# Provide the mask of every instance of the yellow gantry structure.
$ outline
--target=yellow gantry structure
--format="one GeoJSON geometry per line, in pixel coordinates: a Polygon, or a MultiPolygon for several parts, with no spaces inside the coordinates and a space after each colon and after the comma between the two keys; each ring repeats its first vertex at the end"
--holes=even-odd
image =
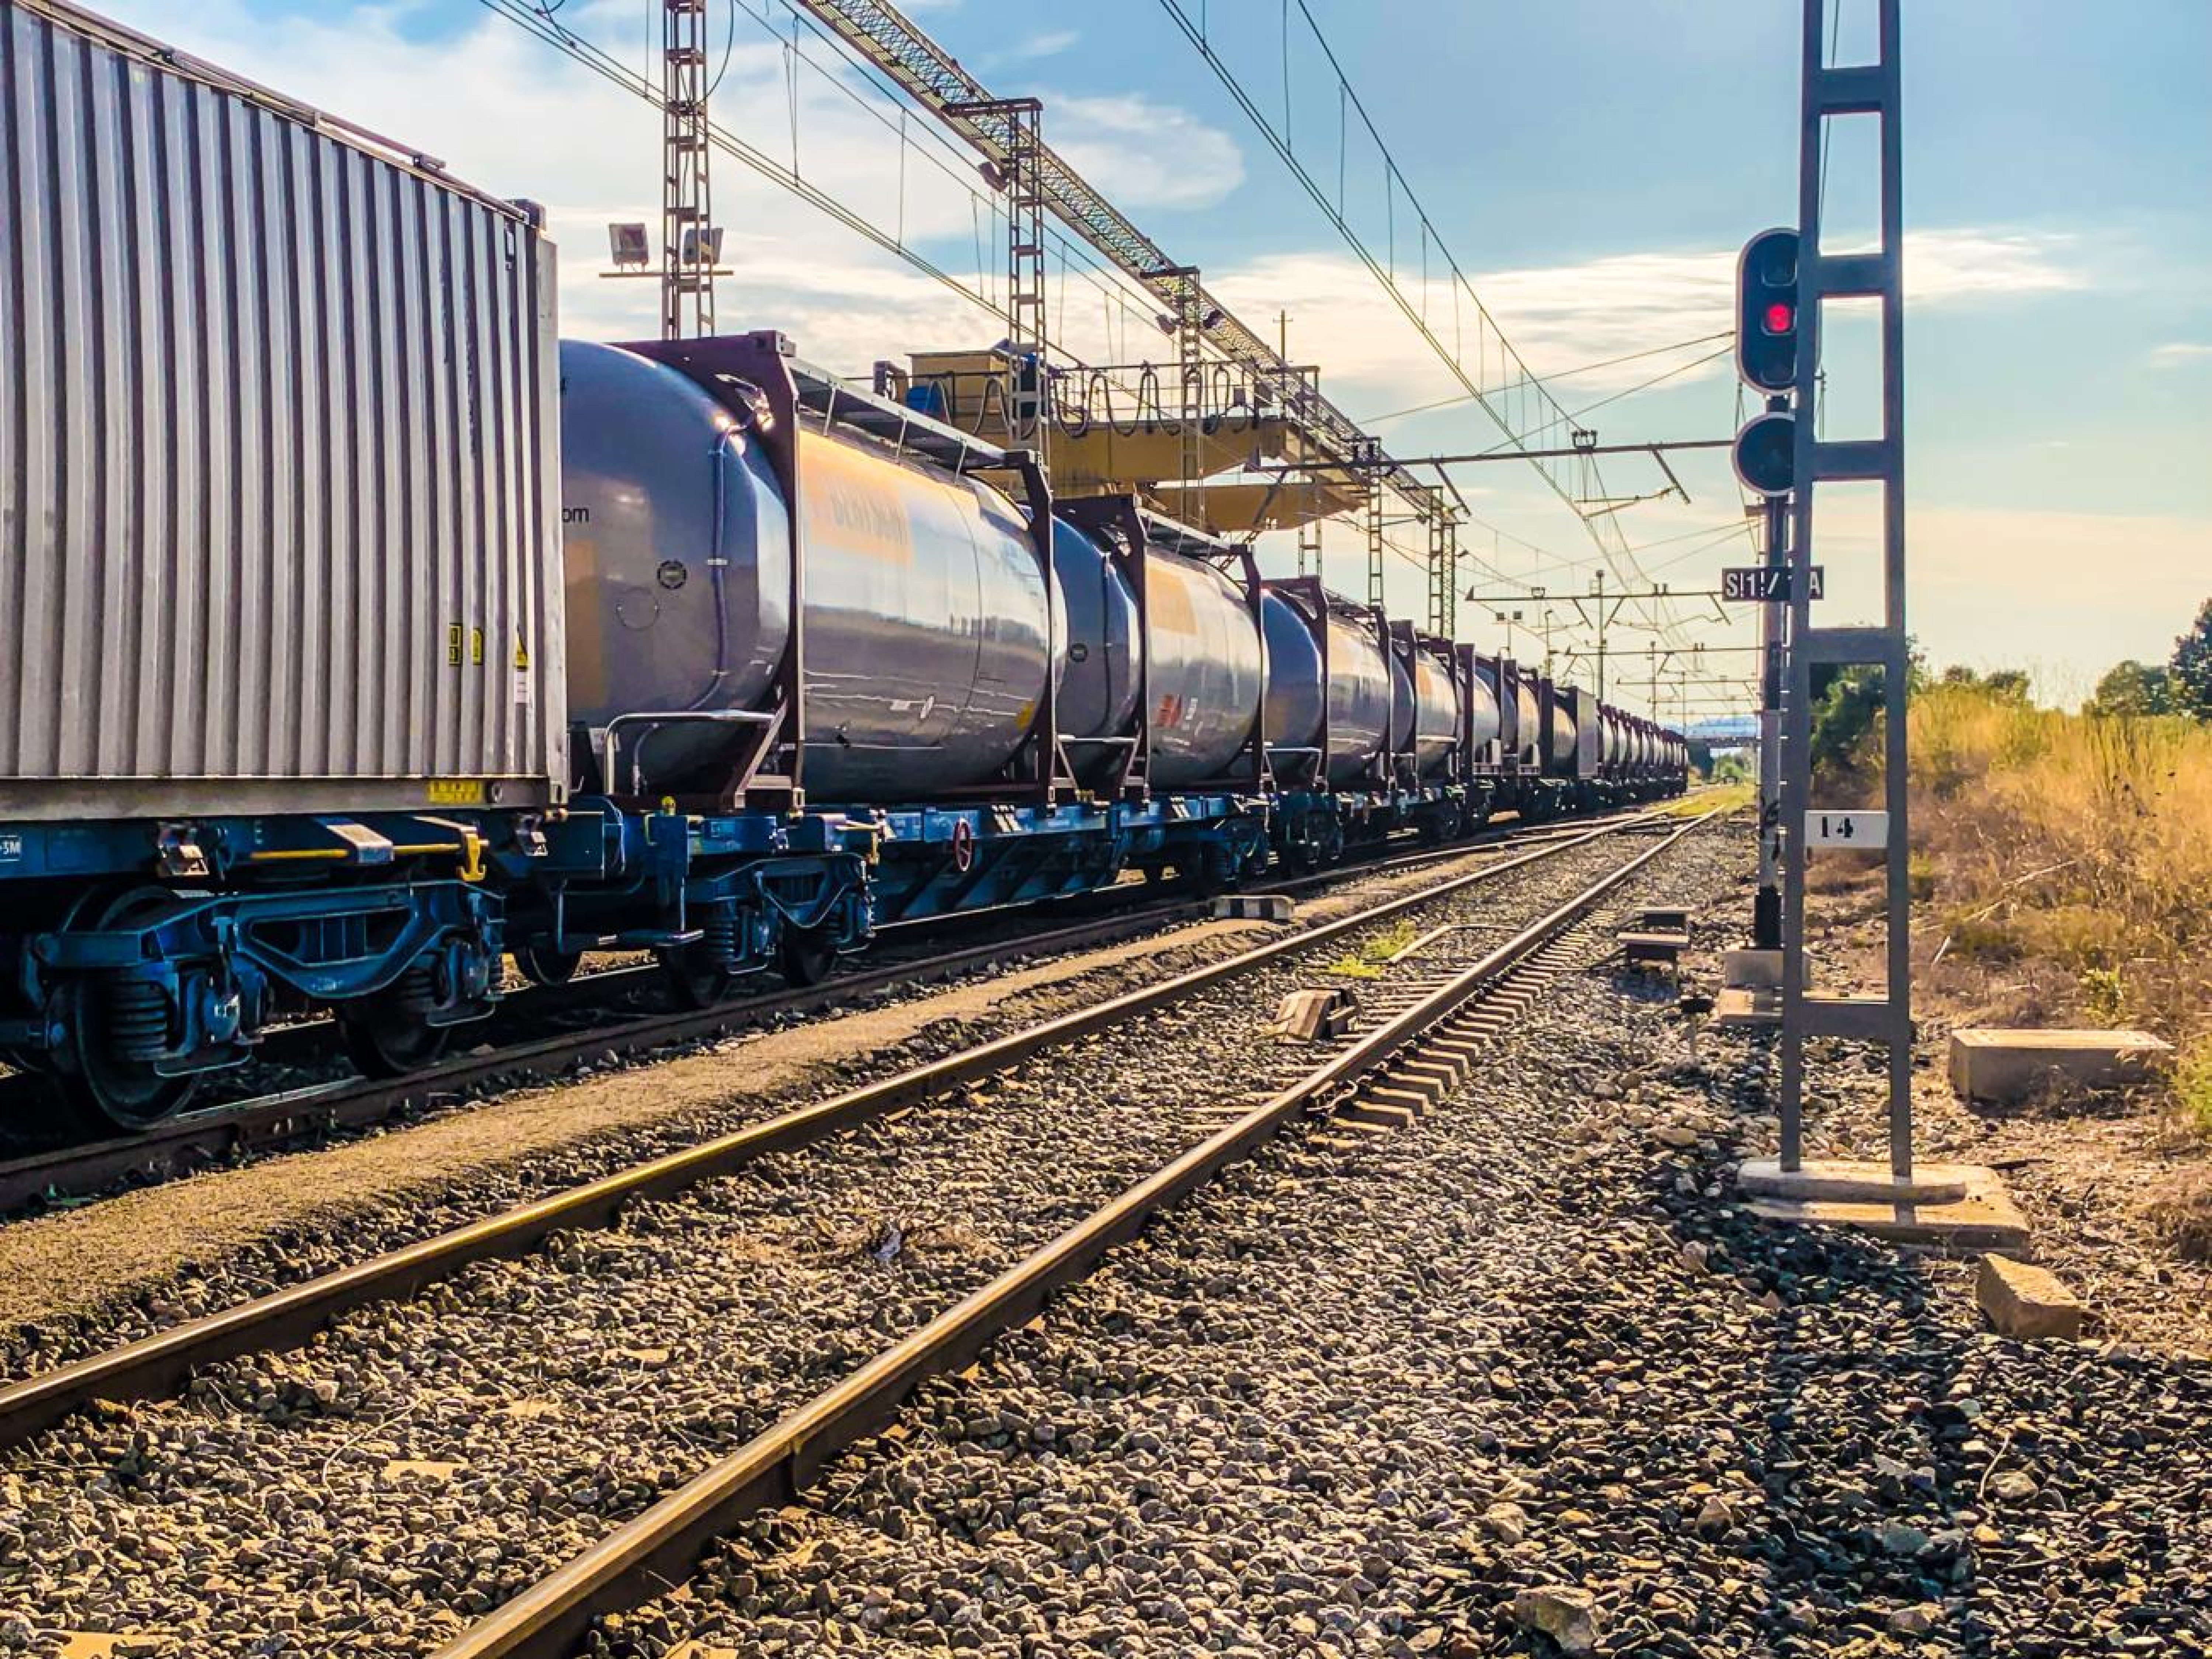
{"type": "MultiPolygon", "coordinates": [[[[1169,517],[1226,538],[1292,528],[1354,511],[1364,505],[1374,485],[1316,433],[1298,412],[1306,370],[1290,386],[1276,386],[1239,366],[1207,361],[1188,380],[1177,363],[1052,373],[1045,459],[1055,494],[1067,497],[1134,491],[1169,517]],[[1217,477],[1247,466],[1271,469],[1260,480],[1217,477]],[[1309,465],[1320,469],[1311,475],[1274,470],[1309,465]]],[[[878,370],[878,391],[993,444],[1010,443],[1010,365],[1002,349],[914,353],[905,368],[885,363],[878,370]]]]}

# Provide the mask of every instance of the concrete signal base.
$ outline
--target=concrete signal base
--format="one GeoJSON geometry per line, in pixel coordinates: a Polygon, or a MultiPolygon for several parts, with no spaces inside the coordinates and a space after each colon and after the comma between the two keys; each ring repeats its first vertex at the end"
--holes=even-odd
{"type": "Polygon", "coordinates": [[[2027,1224],[1995,1170],[1978,1165],[1930,1164],[1918,1166],[1908,1180],[1897,1180],[1885,1164],[1814,1159],[1787,1173],[1771,1158],[1747,1161],[1739,1169],[1738,1183],[1757,1216],[1784,1224],[1844,1226],[1888,1241],[1929,1245],[1946,1249],[2014,1251],[2027,1249],[2027,1224]]]}

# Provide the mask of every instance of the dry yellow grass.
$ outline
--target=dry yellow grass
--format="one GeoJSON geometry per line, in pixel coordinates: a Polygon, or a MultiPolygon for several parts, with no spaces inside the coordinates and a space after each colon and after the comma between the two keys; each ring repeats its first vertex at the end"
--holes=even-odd
{"type": "MultiPolygon", "coordinates": [[[[2089,717],[2035,708],[1972,685],[1936,684],[1917,693],[1909,714],[1913,793],[1913,887],[1922,911],[1920,960],[1936,961],[1939,986],[1961,973],[2009,988],[2022,1021],[2059,1019],[2146,1028],[2176,1042],[2180,1054],[2158,1101],[2179,1133],[2212,1136],[2212,726],[2184,717],[2089,717]]],[[[2178,1175],[2156,1219],[2185,1255],[2212,1250],[2212,1182],[2194,1168],[2178,1175]]]]}

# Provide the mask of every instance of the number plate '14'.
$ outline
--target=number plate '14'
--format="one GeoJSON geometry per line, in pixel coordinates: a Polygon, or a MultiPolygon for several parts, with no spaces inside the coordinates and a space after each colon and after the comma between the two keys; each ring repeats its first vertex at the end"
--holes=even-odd
{"type": "Polygon", "coordinates": [[[1884,851],[1888,844],[1889,813],[1881,811],[1826,810],[1814,809],[1806,813],[1806,842],[1808,852],[1829,850],[1884,851]]]}

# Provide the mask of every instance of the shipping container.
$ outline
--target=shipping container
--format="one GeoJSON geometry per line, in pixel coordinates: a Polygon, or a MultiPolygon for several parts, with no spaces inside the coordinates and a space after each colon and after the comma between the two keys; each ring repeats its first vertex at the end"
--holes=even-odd
{"type": "Polygon", "coordinates": [[[0,822],[533,803],[558,798],[567,781],[560,539],[554,254],[534,209],[489,198],[445,176],[436,162],[53,0],[0,0],[0,822]]]}

